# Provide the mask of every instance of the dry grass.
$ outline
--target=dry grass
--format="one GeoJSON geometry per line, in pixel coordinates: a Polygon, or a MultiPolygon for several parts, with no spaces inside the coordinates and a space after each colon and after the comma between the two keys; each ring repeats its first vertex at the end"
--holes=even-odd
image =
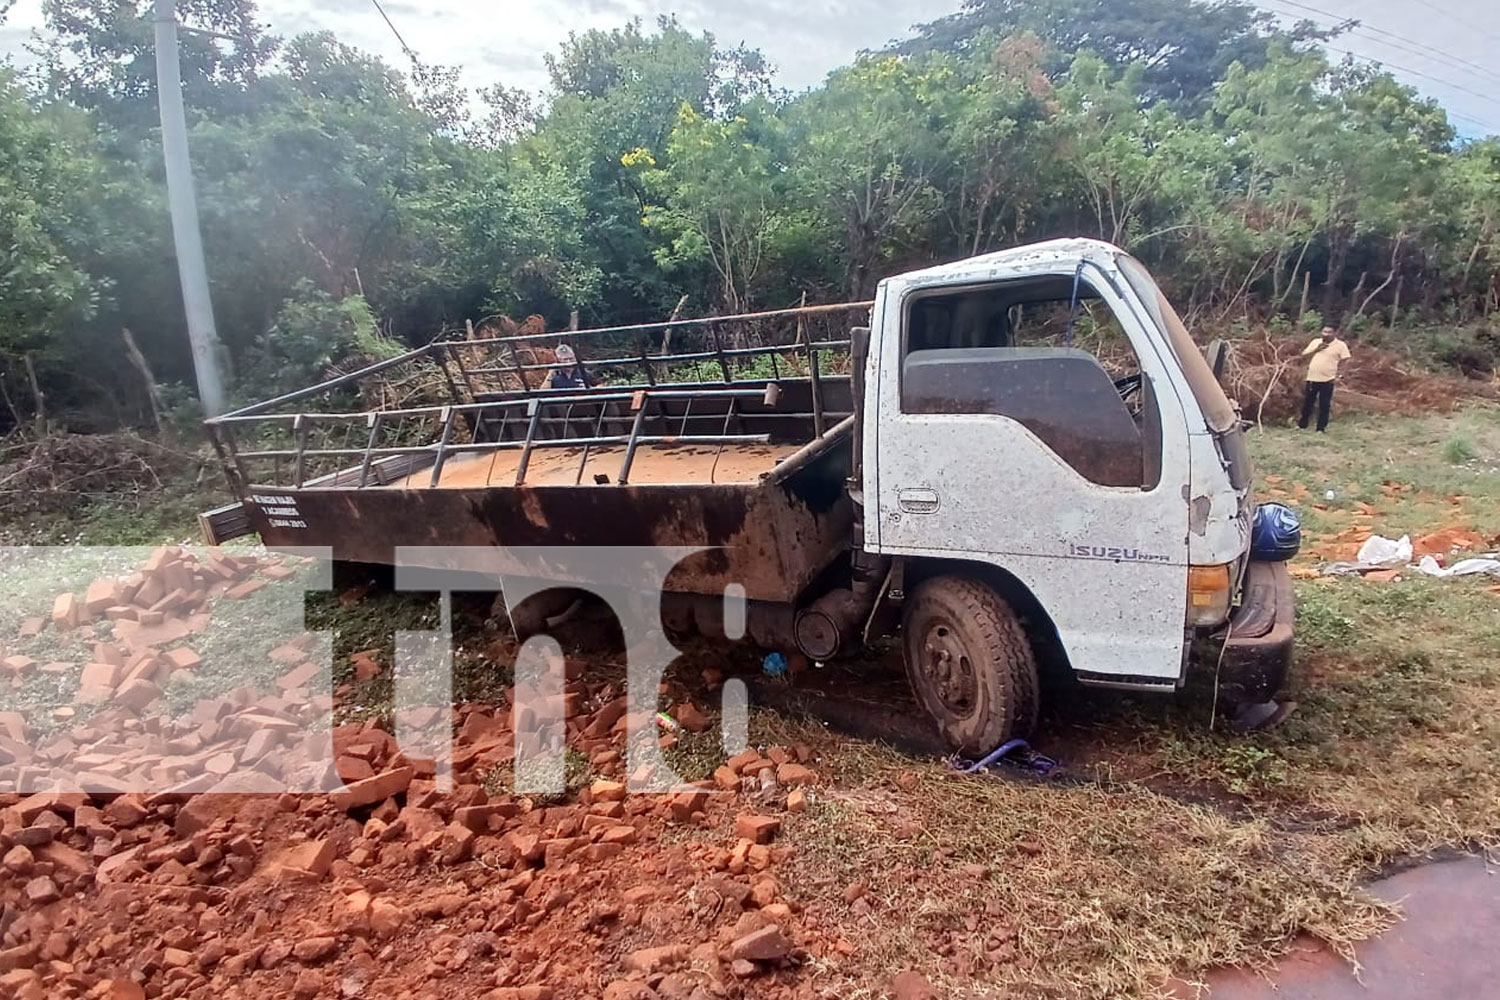
{"type": "MultiPolygon", "coordinates": [[[[968,778],[882,750],[870,750],[870,780],[826,795],[805,823],[788,830],[799,851],[794,867],[796,889],[827,907],[859,951],[834,992],[841,996],[876,995],[889,974],[903,967],[917,968],[956,991],[1037,997],[1114,997],[1150,995],[1174,975],[1229,963],[1266,964],[1297,934],[1311,931],[1341,949],[1382,929],[1392,915],[1388,907],[1362,894],[1328,859],[1314,838],[1280,836],[1266,819],[1231,820],[1212,808],[1179,802],[1136,784],[1044,784],[968,778]],[[842,901],[843,889],[856,880],[868,883],[875,906],[870,914],[856,917],[842,901]]],[[[842,744],[832,750],[840,759],[860,751],[842,744]]]]}

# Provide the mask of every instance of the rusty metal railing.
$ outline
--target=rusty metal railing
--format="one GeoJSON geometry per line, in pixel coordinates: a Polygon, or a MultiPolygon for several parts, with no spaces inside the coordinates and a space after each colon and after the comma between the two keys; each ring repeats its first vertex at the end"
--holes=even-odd
{"type": "Polygon", "coordinates": [[[206,422],[214,445],[241,491],[254,481],[246,462],[271,462],[273,484],[357,486],[388,483],[430,466],[430,485],[437,486],[450,457],[477,452],[521,451],[514,485],[522,485],[537,449],[578,448],[582,453],[575,481],[580,483],[595,448],[624,445],[625,451],[616,482],[626,485],[639,446],[668,443],[709,445],[766,444],[771,435],[729,433],[741,405],[761,396],[765,409],[753,411],[756,420],[810,420],[815,440],[825,434],[829,418],[848,415],[830,412],[822,383],[825,359],[848,351],[850,340],[841,337],[815,338],[808,334],[808,319],[868,312],[869,301],[716,317],[482,339],[439,341],[312,386],[247,406],[206,422]],[[405,366],[411,371],[439,370],[450,401],[434,405],[361,408],[348,412],[286,411],[290,407],[317,399],[336,400],[343,390],[362,386],[405,366]],[[553,389],[533,384],[532,374],[561,368],[558,363],[525,363],[520,358],[520,345],[566,341],[573,349],[577,365],[596,373],[636,369],[644,382],[586,388],[553,389]],[[795,319],[794,341],[746,347],[726,347],[720,333],[731,324],[795,319]],[[808,372],[791,372],[809,385],[810,413],[774,410],[769,400],[782,379],[788,355],[801,359],[808,372]],[[621,356],[586,356],[582,345],[625,337],[637,348],[621,356]],[[709,345],[672,353],[672,331],[705,328],[709,345]],[[757,357],[770,357],[770,377],[763,371],[736,379],[736,366],[757,357]],[[506,361],[473,366],[465,359],[493,347],[505,350],[506,361]],[[693,423],[723,417],[719,433],[689,433],[693,423]],[[690,364],[698,384],[690,388],[669,379],[690,364]],[[519,384],[500,391],[484,389],[486,377],[501,377],[519,384]],[[506,439],[506,433],[522,419],[527,423],[524,439],[506,439]],[[607,433],[608,422],[631,420],[627,433],[607,433]],[[681,416],[666,414],[662,402],[683,402],[681,416]],[[717,368],[718,380],[702,380],[701,363],[717,368]],[[646,434],[652,412],[665,433],[646,434]],[[570,433],[581,418],[593,426],[580,436],[570,433]],[[716,402],[711,412],[694,412],[694,402],[716,402]],[[652,353],[648,335],[660,333],[663,342],[652,353]],[[628,414],[612,416],[609,410],[628,404],[628,414]],[[574,416],[578,407],[588,407],[587,418],[574,416]],[[680,420],[676,434],[664,425],[680,420]]]}

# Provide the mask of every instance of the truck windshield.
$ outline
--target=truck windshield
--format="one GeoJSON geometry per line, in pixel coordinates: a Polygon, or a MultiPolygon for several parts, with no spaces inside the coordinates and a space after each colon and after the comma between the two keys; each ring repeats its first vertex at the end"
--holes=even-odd
{"type": "Polygon", "coordinates": [[[1211,430],[1222,434],[1238,427],[1239,418],[1200,349],[1193,341],[1185,325],[1144,266],[1132,257],[1121,254],[1118,261],[1128,281],[1166,334],[1172,352],[1182,370],[1211,430]]]}

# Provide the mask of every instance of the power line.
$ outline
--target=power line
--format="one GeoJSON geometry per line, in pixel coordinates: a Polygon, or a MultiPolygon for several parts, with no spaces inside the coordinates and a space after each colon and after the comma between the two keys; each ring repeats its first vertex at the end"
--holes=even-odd
{"type": "Polygon", "coordinates": [[[409,47],[385,11],[379,0],[370,0],[392,32],[404,52],[413,64],[420,67],[421,63],[414,51],[409,47]]]}
{"type": "Polygon", "coordinates": [[[1431,10],[1474,32],[1492,41],[1500,42],[1500,37],[1484,28],[1456,15],[1449,11],[1437,6],[1428,0],[1413,0],[1418,4],[1431,10]]]}
{"type": "MultiPolygon", "coordinates": [[[[1294,0],[1275,0],[1277,3],[1328,18],[1335,22],[1335,27],[1350,26],[1350,31],[1382,37],[1367,39],[1424,58],[1433,58],[1461,66],[1478,75],[1500,82],[1500,74],[1487,67],[1418,41],[1378,27],[1360,18],[1346,18],[1332,12],[1294,0]]],[[[1297,16],[1285,11],[1276,11],[1287,16],[1297,16]]]]}
{"type": "MultiPolygon", "coordinates": [[[[1386,59],[1380,59],[1323,42],[1322,46],[1330,51],[1368,62],[1375,62],[1405,74],[1432,82],[1455,91],[1463,93],[1500,109],[1500,102],[1488,94],[1482,93],[1459,83],[1399,64],[1386,59]]],[[[1276,0],[1276,2],[1335,19],[1340,24],[1348,24],[1350,19],[1341,18],[1331,12],[1292,0],[1276,0]]],[[[1451,117],[1458,117],[1484,128],[1500,134],[1500,127],[1466,115],[1459,115],[1449,111],[1451,117]]],[[[1417,51],[1377,39],[1365,39],[1423,58],[1432,58],[1417,51]]],[[[1274,12],[1289,16],[1298,16],[1287,11],[1271,8],[1274,12]]],[[[1399,37],[1379,29],[1371,29],[1392,37],[1399,37]]],[[[1453,58],[1443,54],[1445,58],[1453,58]]]]}
{"type": "Polygon", "coordinates": [[[1484,101],[1488,104],[1496,104],[1495,99],[1487,95],[1444,79],[1385,60],[1374,59],[1368,56],[1345,49],[1324,44],[1329,50],[1358,59],[1379,63],[1406,74],[1430,81],[1477,98],[1484,101]]]}
{"type": "Polygon", "coordinates": [[[1382,38],[1374,38],[1366,37],[1366,41],[1385,46],[1421,58],[1437,61],[1441,60],[1457,64],[1454,68],[1473,67],[1466,70],[1471,76],[1490,84],[1500,84],[1500,74],[1476,64],[1453,57],[1447,56],[1439,50],[1424,46],[1425,51],[1388,41],[1382,38]]]}
{"type": "Polygon", "coordinates": [[[1492,136],[1500,135],[1500,126],[1489,124],[1464,114],[1448,110],[1447,114],[1451,118],[1466,122],[1488,132],[1492,136]]]}

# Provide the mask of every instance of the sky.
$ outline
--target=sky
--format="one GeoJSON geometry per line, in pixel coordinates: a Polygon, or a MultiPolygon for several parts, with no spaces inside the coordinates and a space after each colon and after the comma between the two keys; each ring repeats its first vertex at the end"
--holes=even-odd
{"type": "MultiPolygon", "coordinates": [[[[778,70],[778,83],[794,91],[816,86],[830,70],[849,61],[855,53],[908,35],[913,24],[937,18],[958,7],[959,0],[535,0],[524,2],[470,0],[381,0],[395,29],[424,62],[463,67],[465,84],[474,88],[495,83],[537,91],[546,85],[545,58],[573,31],[619,27],[635,16],[651,24],[659,14],[674,13],[689,30],[710,30],[722,44],[758,47],[778,70]]],[[[1343,18],[1359,17],[1364,27],[1331,43],[1336,48],[1385,63],[1397,76],[1447,107],[1462,135],[1500,134],[1500,62],[1492,57],[1500,47],[1500,5],[1494,0],[1261,0],[1264,9],[1329,25],[1343,18]]],[[[308,30],[333,30],[344,42],[377,54],[398,68],[407,65],[400,45],[371,0],[260,0],[260,12],[274,34],[289,35],[308,30]]],[[[0,31],[0,51],[24,59],[24,44],[32,28],[41,24],[41,0],[18,0],[0,31]]]]}

